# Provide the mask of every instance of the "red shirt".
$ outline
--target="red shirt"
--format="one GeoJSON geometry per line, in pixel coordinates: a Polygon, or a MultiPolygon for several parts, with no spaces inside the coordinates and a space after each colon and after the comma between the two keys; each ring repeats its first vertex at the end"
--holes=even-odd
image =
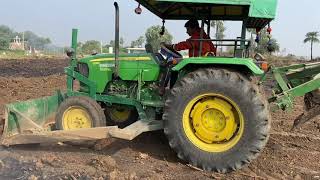
{"type": "MultiPolygon", "coordinates": [[[[199,56],[200,42],[201,41],[191,40],[194,39],[200,39],[200,28],[199,31],[196,32],[188,39],[186,41],[180,42],[174,45],[174,49],[177,51],[190,49],[189,50],[189,57],[197,57],[199,56]]],[[[215,54],[216,54],[216,49],[213,44],[212,41],[202,41],[202,52],[201,56],[205,56],[207,54],[205,53],[211,52],[215,54]]],[[[210,39],[208,35],[204,32],[203,33],[203,39],[210,39]]]]}

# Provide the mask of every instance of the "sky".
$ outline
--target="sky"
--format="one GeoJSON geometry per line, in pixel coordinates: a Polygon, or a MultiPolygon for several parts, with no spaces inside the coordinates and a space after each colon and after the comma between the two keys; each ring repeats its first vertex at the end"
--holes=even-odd
{"type": "MultiPolygon", "coordinates": [[[[0,0],[1,4],[0,9],[0,25],[6,25],[16,31],[20,32],[28,30],[32,31],[41,36],[50,38],[55,45],[62,46],[69,46],[71,43],[71,32],[72,28],[79,28],[79,41],[94,40],[102,41],[103,43],[107,43],[114,38],[114,8],[113,4],[114,0],[0,0]]],[[[271,24],[273,30],[272,35],[279,41],[281,50],[286,54],[290,53],[299,56],[310,56],[310,44],[304,44],[303,41],[307,32],[314,31],[320,31],[320,0],[303,0],[299,5],[297,0],[278,0],[278,4],[277,17],[271,24]]],[[[131,41],[137,39],[139,36],[144,35],[147,28],[153,25],[162,25],[162,20],[148,11],[142,6],[143,11],[141,15],[134,14],[134,10],[137,6],[137,2],[133,0],[118,0],[120,11],[120,36],[124,38],[125,44],[129,45],[131,41]]],[[[174,37],[173,41],[178,42],[188,38],[184,26],[185,21],[167,21],[165,26],[174,37]]],[[[226,38],[235,38],[240,36],[241,24],[238,22],[226,22],[226,38]]],[[[314,56],[320,56],[320,43],[314,45],[314,56]]]]}

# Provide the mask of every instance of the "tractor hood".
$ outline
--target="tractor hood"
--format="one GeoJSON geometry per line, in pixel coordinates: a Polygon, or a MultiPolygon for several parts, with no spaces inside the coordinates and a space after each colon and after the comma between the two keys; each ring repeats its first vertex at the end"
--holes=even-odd
{"type": "Polygon", "coordinates": [[[182,20],[186,20],[192,18],[204,19],[213,20],[229,20],[238,21],[247,20],[247,28],[262,28],[275,18],[277,5],[277,0],[135,0],[141,4],[153,13],[162,19],[182,20]]]}

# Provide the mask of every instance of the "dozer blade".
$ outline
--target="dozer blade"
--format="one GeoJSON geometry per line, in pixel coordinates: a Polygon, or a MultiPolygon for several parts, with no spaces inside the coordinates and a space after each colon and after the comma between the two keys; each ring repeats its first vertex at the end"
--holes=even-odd
{"type": "Polygon", "coordinates": [[[33,134],[37,132],[39,133],[48,132],[52,130],[53,126],[52,126],[55,122],[55,117],[56,111],[59,105],[63,100],[66,97],[58,91],[55,95],[47,97],[31,100],[9,104],[5,105],[5,114],[4,119],[2,123],[2,134],[0,134],[0,144],[5,144],[7,145],[12,144],[16,144],[11,140],[9,144],[8,139],[13,139],[18,136],[26,134],[33,134]]]}
{"type": "Polygon", "coordinates": [[[50,143],[70,141],[95,140],[107,138],[109,137],[109,130],[119,129],[115,126],[103,127],[86,129],[68,130],[70,131],[55,130],[55,117],[57,109],[61,102],[64,100],[65,96],[58,91],[55,95],[48,97],[41,98],[27,101],[9,104],[5,106],[5,117],[2,121],[0,117],[0,145],[10,146],[11,145],[23,144],[44,143],[50,143]]]}
{"type": "Polygon", "coordinates": [[[66,96],[58,92],[52,96],[21,102],[5,105],[5,117],[2,121],[0,118],[0,145],[10,146],[11,145],[23,144],[44,143],[50,143],[70,141],[95,140],[107,138],[109,137],[109,131],[119,128],[114,126],[85,129],[70,130],[66,131],[59,130],[55,130],[55,118],[56,112],[58,107],[65,97],[66,96]]]}
{"type": "Polygon", "coordinates": [[[109,131],[114,129],[118,129],[118,127],[114,126],[109,126],[107,127],[101,127],[85,129],[70,130],[66,131],[67,130],[61,130],[45,132],[43,132],[23,133],[8,137],[2,140],[2,145],[6,146],[22,144],[46,143],[68,142],[79,141],[94,140],[98,140],[102,139],[109,138],[109,131]]]}

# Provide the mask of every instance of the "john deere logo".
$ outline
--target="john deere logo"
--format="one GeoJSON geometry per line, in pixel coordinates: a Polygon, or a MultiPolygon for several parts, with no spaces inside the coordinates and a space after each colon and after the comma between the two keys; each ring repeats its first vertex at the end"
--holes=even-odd
{"type": "Polygon", "coordinates": [[[115,64],[111,63],[106,63],[104,64],[99,64],[100,71],[104,71],[111,70],[109,68],[115,67],[115,64]]]}

